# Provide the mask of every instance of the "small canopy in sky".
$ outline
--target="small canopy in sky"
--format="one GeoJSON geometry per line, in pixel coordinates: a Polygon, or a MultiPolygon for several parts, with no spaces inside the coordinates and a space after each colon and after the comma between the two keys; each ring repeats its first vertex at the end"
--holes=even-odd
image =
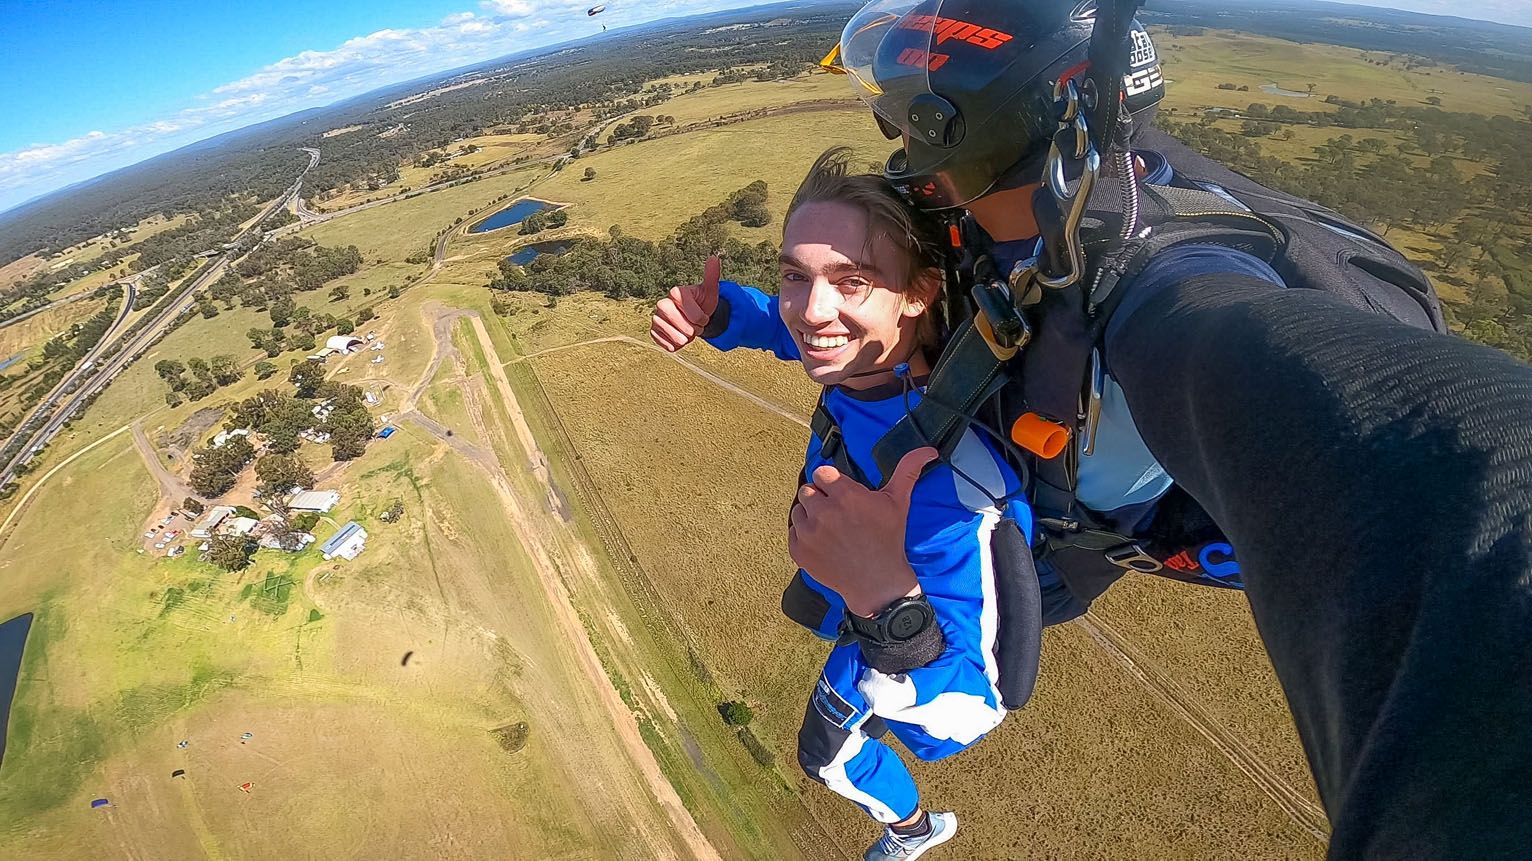
{"type": "Polygon", "coordinates": [[[104,798],[93,799],[91,803],[91,808],[94,809],[104,807],[109,805],[108,799],[104,798]]]}
{"type": "Polygon", "coordinates": [[[597,5],[589,8],[587,11],[587,15],[592,17],[605,11],[606,7],[605,5],[597,5]]]}

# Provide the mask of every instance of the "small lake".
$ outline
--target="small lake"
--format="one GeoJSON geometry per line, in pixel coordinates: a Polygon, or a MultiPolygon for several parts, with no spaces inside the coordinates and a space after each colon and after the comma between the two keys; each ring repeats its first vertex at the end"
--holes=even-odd
{"type": "Polygon", "coordinates": [[[574,243],[564,240],[550,241],[530,244],[517,250],[507,258],[511,262],[518,265],[524,266],[529,264],[538,257],[544,255],[560,255],[567,251],[574,243]]]}
{"type": "Polygon", "coordinates": [[[470,227],[468,233],[478,234],[518,224],[535,213],[545,210],[559,208],[556,204],[523,197],[470,227]]]}
{"type": "Polygon", "coordinates": [[[0,625],[0,762],[3,762],[8,721],[22,660],[22,653],[33,618],[32,614],[25,614],[0,625]]]}
{"type": "Polygon", "coordinates": [[[1273,82],[1261,86],[1260,89],[1268,94],[1296,98],[1310,98],[1311,94],[1305,91],[1297,91],[1285,89],[1273,82]]]}

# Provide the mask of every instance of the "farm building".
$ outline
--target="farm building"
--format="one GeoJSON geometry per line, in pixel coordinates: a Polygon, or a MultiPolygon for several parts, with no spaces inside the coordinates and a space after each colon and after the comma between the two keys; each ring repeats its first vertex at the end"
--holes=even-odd
{"type": "Polygon", "coordinates": [[[343,528],[322,545],[321,550],[323,557],[327,561],[337,557],[353,561],[364,549],[367,536],[366,530],[353,520],[347,523],[343,528]]]}
{"type": "Polygon", "coordinates": [[[190,535],[195,538],[209,538],[224,520],[235,513],[235,509],[231,506],[215,506],[207,511],[203,516],[193,527],[190,531],[190,535]]]}
{"type": "Polygon", "coordinates": [[[262,524],[259,520],[249,517],[240,516],[227,519],[218,531],[222,534],[234,537],[243,537],[251,534],[262,524]]]}
{"type": "Polygon", "coordinates": [[[361,338],[351,335],[335,335],[327,339],[326,349],[338,354],[352,354],[360,351],[366,342],[361,338]]]}
{"type": "Polygon", "coordinates": [[[296,494],[288,500],[289,511],[298,512],[310,511],[320,513],[327,513],[339,503],[341,496],[337,491],[323,491],[311,490],[296,494]]]}

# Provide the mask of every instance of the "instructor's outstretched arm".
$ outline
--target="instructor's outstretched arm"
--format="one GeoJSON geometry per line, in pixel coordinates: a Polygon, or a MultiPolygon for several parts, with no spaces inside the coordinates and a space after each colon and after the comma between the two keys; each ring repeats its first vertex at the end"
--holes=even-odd
{"type": "Polygon", "coordinates": [[[1255,618],[1289,701],[1333,829],[1332,858],[1525,858],[1532,840],[1532,369],[1498,352],[1358,311],[1316,291],[1279,288],[1242,276],[1200,275],[1135,298],[1110,322],[1106,358],[1127,395],[1136,423],[1153,454],[1213,515],[1236,547],[1255,618]]]}

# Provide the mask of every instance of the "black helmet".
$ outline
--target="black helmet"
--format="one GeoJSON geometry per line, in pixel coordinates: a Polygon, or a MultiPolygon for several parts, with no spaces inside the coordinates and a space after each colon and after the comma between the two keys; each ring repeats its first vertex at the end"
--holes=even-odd
{"type": "MultiPolygon", "coordinates": [[[[1096,0],[874,0],[853,17],[843,32],[839,48],[839,62],[889,138],[904,137],[905,147],[890,158],[884,175],[922,209],[961,207],[992,190],[1003,177],[1039,165],[1058,124],[1053,95],[1054,82],[1085,71],[1096,0]]],[[[1125,82],[1126,106],[1142,126],[1165,92],[1156,50],[1142,26],[1134,20],[1131,32],[1131,56],[1125,82]]]]}

